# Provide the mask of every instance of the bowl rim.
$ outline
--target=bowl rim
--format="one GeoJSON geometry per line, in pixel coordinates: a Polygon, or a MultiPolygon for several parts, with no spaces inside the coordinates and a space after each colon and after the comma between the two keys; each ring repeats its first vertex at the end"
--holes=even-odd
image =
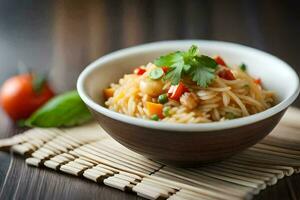
{"type": "Polygon", "coordinates": [[[292,67],[280,59],[270,54],[254,48],[239,44],[229,42],[210,40],[171,40],[167,41],[163,41],[148,43],[115,51],[99,58],[87,66],[81,73],[77,81],[77,90],[84,103],[94,110],[110,118],[129,124],[152,129],[180,132],[195,132],[212,131],[228,129],[244,126],[266,119],[282,111],[295,101],[300,91],[299,82],[299,77],[292,67]],[[142,51],[146,52],[152,49],[174,46],[174,47],[185,44],[192,44],[195,43],[200,43],[203,45],[221,45],[230,48],[237,48],[246,50],[250,53],[262,54],[262,56],[267,56],[284,66],[293,77],[290,79],[295,81],[295,85],[294,90],[291,95],[286,97],[278,104],[264,111],[249,116],[220,122],[215,122],[188,124],[165,122],[160,122],[137,118],[113,111],[97,103],[89,97],[85,91],[84,85],[86,78],[90,74],[97,68],[113,59],[122,57],[142,51]]]}

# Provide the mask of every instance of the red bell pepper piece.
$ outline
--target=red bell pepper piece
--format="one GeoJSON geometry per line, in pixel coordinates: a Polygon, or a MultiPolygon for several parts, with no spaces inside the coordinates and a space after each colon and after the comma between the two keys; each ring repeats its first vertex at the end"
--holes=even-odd
{"type": "Polygon", "coordinates": [[[143,75],[146,71],[146,70],[140,67],[139,67],[134,70],[134,74],[141,75],[143,75]]]}
{"type": "Polygon", "coordinates": [[[257,84],[261,85],[262,82],[260,78],[256,79],[253,81],[257,84]]]}
{"type": "Polygon", "coordinates": [[[169,67],[167,66],[163,66],[162,69],[164,72],[165,73],[167,73],[169,69],[169,67]]]}
{"type": "Polygon", "coordinates": [[[231,71],[228,69],[224,69],[222,70],[218,73],[219,77],[220,77],[227,80],[235,80],[235,78],[231,71]]]}
{"type": "Polygon", "coordinates": [[[179,99],[182,95],[184,93],[189,91],[188,88],[186,88],[182,82],[178,82],[180,83],[177,85],[173,85],[169,88],[168,93],[168,97],[173,100],[178,101],[179,99]]]}
{"type": "Polygon", "coordinates": [[[215,57],[214,60],[215,60],[217,64],[224,66],[227,66],[224,60],[219,56],[215,57]]]}

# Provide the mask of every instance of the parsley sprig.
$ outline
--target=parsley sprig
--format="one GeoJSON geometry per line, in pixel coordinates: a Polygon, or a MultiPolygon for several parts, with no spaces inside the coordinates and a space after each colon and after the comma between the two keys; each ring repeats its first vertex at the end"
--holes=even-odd
{"type": "Polygon", "coordinates": [[[168,66],[170,69],[164,78],[167,80],[170,80],[172,85],[177,85],[184,76],[190,76],[192,80],[196,82],[200,87],[206,87],[213,81],[215,77],[215,73],[217,69],[217,64],[214,59],[204,55],[199,55],[199,48],[193,44],[188,51],[177,51],[160,57],[154,61],[154,64],[159,67],[168,66]]]}

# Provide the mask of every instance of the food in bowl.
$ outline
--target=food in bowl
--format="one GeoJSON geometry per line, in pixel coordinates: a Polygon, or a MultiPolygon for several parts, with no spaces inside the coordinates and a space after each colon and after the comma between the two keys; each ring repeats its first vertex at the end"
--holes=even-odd
{"type": "MultiPolygon", "coordinates": [[[[134,151],[149,158],[170,164],[192,166],[203,163],[214,162],[227,158],[253,145],[269,134],[278,123],[284,113],[290,104],[295,101],[299,93],[299,80],[298,76],[291,66],[278,58],[262,51],[238,44],[216,41],[194,40],[184,40],[182,41],[164,41],[147,44],[120,50],[104,56],[91,63],[80,75],[77,84],[78,93],[92,113],[94,118],[109,135],[121,144],[134,151]],[[247,65],[247,72],[256,78],[261,77],[263,87],[277,92],[275,105],[262,112],[246,117],[214,123],[180,123],[160,122],[134,117],[110,110],[104,104],[106,100],[102,91],[110,85],[113,81],[117,81],[126,74],[134,71],[134,67],[154,60],[160,56],[179,50],[186,51],[193,43],[201,47],[201,52],[206,55],[220,55],[225,58],[227,63],[238,65],[244,61],[247,65]]],[[[115,94],[115,92],[109,91],[108,95],[115,94]]]]}
{"type": "Polygon", "coordinates": [[[247,72],[247,68],[245,64],[238,66],[230,66],[219,56],[212,58],[208,56],[199,54],[199,48],[193,44],[188,51],[179,51],[164,55],[158,58],[152,63],[142,66],[137,67],[132,73],[127,74],[116,83],[112,83],[109,88],[104,89],[104,95],[106,98],[105,105],[111,110],[134,117],[159,121],[182,123],[200,123],[221,121],[244,117],[261,112],[277,104],[275,92],[264,89],[262,79],[250,76],[247,72]]]}

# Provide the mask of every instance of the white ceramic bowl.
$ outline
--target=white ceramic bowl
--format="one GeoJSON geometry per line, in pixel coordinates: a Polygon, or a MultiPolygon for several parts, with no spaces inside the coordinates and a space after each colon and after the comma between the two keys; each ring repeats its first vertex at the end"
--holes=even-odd
{"type": "MultiPolygon", "coordinates": [[[[248,142],[240,140],[241,148],[232,148],[223,144],[225,149],[222,156],[211,155],[211,157],[201,155],[200,151],[205,151],[205,148],[196,148],[191,155],[194,156],[194,161],[210,161],[225,157],[252,145],[269,133],[278,122],[284,112],[287,108],[297,97],[299,93],[299,80],[297,75],[293,69],[288,64],[274,56],[256,49],[237,44],[217,41],[193,40],[183,40],[179,41],[167,41],[151,43],[125,49],[114,52],[100,58],[88,66],[80,75],[77,84],[77,88],[80,96],[95,116],[98,121],[109,134],[121,143],[130,148],[151,157],[172,162],[176,161],[184,163],[191,161],[191,156],[187,156],[184,148],[191,144],[178,145],[184,150],[178,152],[173,157],[165,154],[172,149],[169,145],[177,144],[181,140],[186,143],[182,138],[175,139],[180,133],[189,134],[201,133],[202,137],[194,138],[196,144],[206,145],[203,137],[207,134],[214,135],[215,138],[223,134],[234,137],[230,132],[235,132],[246,135],[246,128],[257,127],[257,131],[261,131],[252,140],[248,138],[248,142]],[[243,61],[247,66],[247,72],[254,76],[262,79],[264,87],[277,93],[279,102],[273,107],[265,111],[250,116],[222,122],[217,122],[198,124],[181,124],[151,121],[136,118],[117,113],[108,109],[103,106],[104,99],[102,96],[102,90],[108,87],[110,83],[116,82],[126,73],[130,73],[137,66],[146,64],[161,55],[178,50],[186,50],[193,44],[199,46],[201,53],[211,56],[218,55],[222,56],[229,65],[240,65],[243,61]],[[157,142],[162,139],[164,134],[174,141],[169,143],[161,143],[164,147],[165,153],[160,153],[151,149],[151,141],[149,144],[145,143],[146,149],[137,144],[139,141],[131,141],[120,136],[122,132],[128,132],[127,129],[131,131],[142,132],[139,134],[145,134],[145,132],[158,132],[157,140],[152,141],[157,142]],[[260,126],[270,126],[262,130],[260,126]],[[256,124],[260,124],[258,128],[256,124]]],[[[210,145],[206,153],[217,151],[210,145]]],[[[125,135],[136,137],[136,134],[128,133],[123,133],[125,135]]]]}

